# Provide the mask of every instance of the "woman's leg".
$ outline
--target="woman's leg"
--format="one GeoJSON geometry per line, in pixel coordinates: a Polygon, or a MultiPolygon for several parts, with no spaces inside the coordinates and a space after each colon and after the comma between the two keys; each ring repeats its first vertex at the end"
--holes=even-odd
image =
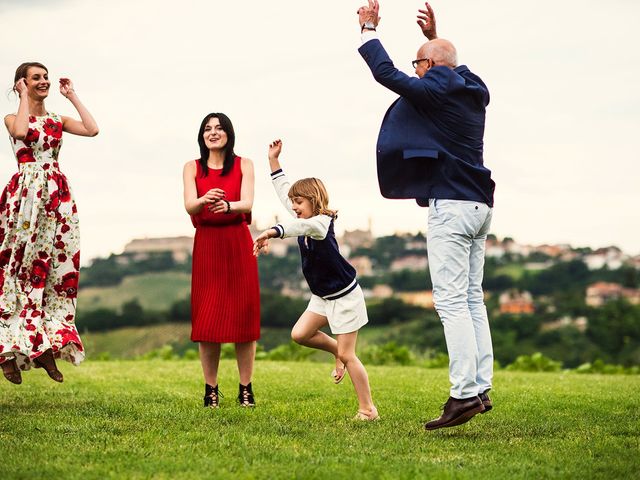
{"type": "Polygon", "coordinates": [[[357,338],[357,331],[349,333],[336,335],[337,339],[338,353],[338,358],[343,362],[347,369],[357,395],[359,404],[359,411],[368,415],[374,413],[375,407],[372,401],[367,373],[363,365],[355,353],[356,342],[357,338]]]}
{"type": "Polygon", "coordinates": [[[235,346],[238,368],[240,380],[240,384],[247,386],[251,381],[255,359],[256,347],[257,341],[250,341],[252,342],[236,343],[235,346]]]}
{"type": "Polygon", "coordinates": [[[221,344],[217,343],[203,342],[199,342],[199,351],[201,364],[206,384],[210,385],[215,387],[218,383],[218,371],[221,347],[221,344]]]}

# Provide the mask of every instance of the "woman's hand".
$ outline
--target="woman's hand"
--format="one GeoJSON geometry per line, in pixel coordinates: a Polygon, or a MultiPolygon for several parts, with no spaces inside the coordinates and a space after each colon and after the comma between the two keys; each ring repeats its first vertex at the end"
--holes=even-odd
{"type": "Polygon", "coordinates": [[[14,86],[14,91],[18,93],[19,97],[20,97],[27,92],[27,88],[26,79],[23,77],[18,80],[14,86]]]}
{"type": "Polygon", "coordinates": [[[221,189],[217,188],[213,188],[206,192],[200,199],[203,205],[214,204],[225,197],[225,192],[221,189]]]}
{"type": "Polygon", "coordinates": [[[269,146],[268,157],[270,161],[273,160],[277,160],[282,150],[282,140],[278,139],[272,142],[269,146]]]}
{"type": "Polygon", "coordinates": [[[260,234],[255,240],[253,247],[253,253],[255,257],[262,253],[266,254],[269,253],[269,239],[273,237],[275,231],[272,229],[268,229],[260,234]]]}
{"type": "Polygon", "coordinates": [[[218,213],[227,214],[231,213],[231,204],[227,200],[221,199],[222,200],[217,200],[213,203],[207,206],[208,211],[215,214],[218,213]]]}
{"type": "Polygon", "coordinates": [[[72,81],[68,78],[61,78],[59,79],[60,87],[60,92],[65,98],[69,98],[69,96],[75,93],[74,87],[72,81]]]}

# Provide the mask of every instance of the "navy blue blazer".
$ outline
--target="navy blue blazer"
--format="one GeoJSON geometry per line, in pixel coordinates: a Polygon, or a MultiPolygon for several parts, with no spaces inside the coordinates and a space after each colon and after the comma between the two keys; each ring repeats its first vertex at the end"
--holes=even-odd
{"type": "Polygon", "coordinates": [[[432,67],[422,78],[408,76],[396,68],[378,39],[373,39],[360,46],[359,51],[371,70],[376,81],[401,96],[387,110],[382,123],[377,143],[377,164],[378,178],[381,194],[387,198],[415,198],[419,205],[426,206],[429,198],[468,200],[483,202],[492,207],[495,184],[483,162],[483,141],[485,121],[485,108],[489,102],[489,92],[482,80],[463,65],[453,69],[443,66],[432,67]]]}

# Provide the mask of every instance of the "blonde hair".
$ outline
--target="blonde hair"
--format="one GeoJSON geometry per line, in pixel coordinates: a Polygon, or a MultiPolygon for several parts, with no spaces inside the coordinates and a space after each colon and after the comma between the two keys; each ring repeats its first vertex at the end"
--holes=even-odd
{"type": "Polygon", "coordinates": [[[327,191],[322,181],[319,179],[311,177],[298,180],[290,187],[288,194],[288,198],[301,197],[307,199],[311,203],[313,216],[322,214],[337,218],[337,210],[332,210],[328,208],[329,198],[327,191]]]}

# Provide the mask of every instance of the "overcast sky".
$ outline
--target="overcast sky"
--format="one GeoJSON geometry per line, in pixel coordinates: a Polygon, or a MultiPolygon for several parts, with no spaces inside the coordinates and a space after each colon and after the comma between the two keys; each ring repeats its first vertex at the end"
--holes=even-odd
{"type": "MultiPolygon", "coordinates": [[[[381,119],[396,95],[376,83],[357,51],[361,41],[355,11],[364,2],[356,0],[199,1],[162,2],[146,0],[0,0],[2,55],[0,59],[0,112],[15,113],[18,101],[9,94],[15,69],[23,60],[44,62],[54,83],[61,76],[70,76],[81,99],[94,115],[102,131],[95,139],[66,135],[59,160],[74,189],[81,221],[83,260],[120,251],[131,238],[194,234],[182,202],[182,169],[185,162],[198,156],[196,136],[201,119],[209,112],[222,111],[232,119],[237,134],[236,152],[255,161],[256,176],[254,217],[260,226],[269,227],[275,214],[284,215],[270,184],[266,152],[269,141],[279,137],[285,142],[281,162],[292,178],[318,176],[326,182],[333,207],[341,210],[337,230],[366,228],[370,218],[375,234],[425,231],[427,211],[411,201],[387,200],[379,195],[375,167],[375,145],[381,119]]],[[[485,161],[497,183],[492,233],[529,244],[558,243],[595,247],[617,245],[630,254],[640,254],[640,100],[637,20],[640,16],[640,2],[632,0],[592,1],[432,0],[440,36],[454,41],[461,61],[486,81],[491,93],[485,140],[485,161]]],[[[413,74],[410,63],[424,39],[414,20],[421,1],[381,1],[380,38],[400,70],[413,74]]],[[[0,180],[4,186],[17,168],[7,136],[0,151],[0,180]]],[[[63,115],[75,116],[74,108],[53,87],[46,108],[63,115]]]]}

